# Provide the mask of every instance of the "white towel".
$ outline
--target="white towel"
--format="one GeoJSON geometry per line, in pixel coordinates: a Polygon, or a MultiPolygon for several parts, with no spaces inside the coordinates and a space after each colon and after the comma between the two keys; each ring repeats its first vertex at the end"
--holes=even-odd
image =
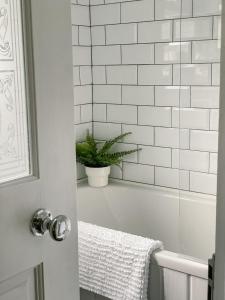
{"type": "Polygon", "coordinates": [[[114,300],[147,300],[148,276],[149,272],[150,256],[155,249],[162,248],[162,242],[118,231],[113,230],[82,222],[78,222],[79,262],[79,277],[80,287],[114,300]]]}

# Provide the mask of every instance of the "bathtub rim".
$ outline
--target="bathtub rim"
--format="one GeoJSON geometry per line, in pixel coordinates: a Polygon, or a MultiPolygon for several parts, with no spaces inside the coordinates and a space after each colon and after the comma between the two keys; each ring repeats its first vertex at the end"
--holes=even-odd
{"type": "Polygon", "coordinates": [[[188,256],[181,254],[165,250],[159,250],[152,255],[152,262],[163,268],[172,269],[170,270],[175,270],[182,273],[197,277],[204,279],[208,279],[208,266],[205,261],[198,259],[193,258],[195,257],[188,256]]]}
{"type": "MultiPolygon", "coordinates": [[[[152,256],[152,262],[160,267],[178,271],[179,272],[204,279],[208,279],[208,266],[207,261],[203,260],[190,256],[185,255],[181,253],[174,252],[165,250],[160,250],[155,252],[152,256]]],[[[129,188],[133,187],[150,191],[157,194],[162,192],[166,193],[167,197],[178,198],[185,200],[191,201],[192,198],[196,199],[199,201],[206,201],[212,205],[216,205],[216,196],[212,195],[205,194],[192,192],[188,191],[180,191],[176,189],[156,186],[144,184],[133,182],[129,182],[121,180],[114,179],[110,179],[108,186],[101,188],[97,188],[89,187],[87,183],[87,179],[81,179],[77,184],[77,189],[84,189],[88,188],[92,189],[96,189],[104,191],[109,190],[114,187],[125,188],[129,188]]]]}
{"type": "Polygon", "coordinates": [[[86,178],[79,180],[77,183],[77,188],[80,189],[89,187],[90,188],[104,191],[105,190],[110,189],[110,187],[134,187],[139,189],[146,190],[156,193],[163,192],[167,194],[167,196],[179,198],[183,200],[187,200],[192,201],[191,199],[193,198],[199,201],[206,201],[210,203],[212,203],[212,205],[216,205],[216,195],[205,194],[201,193],[192,192],[192,191],[179,190],[175,188],[171,188],[152,185],[134,182],[128,181],[124,181],[119,179],[115,179],[109,178],[109,185],[99,188],[94,188],[89,186],[87,180],[87,178],[86,178]]]}

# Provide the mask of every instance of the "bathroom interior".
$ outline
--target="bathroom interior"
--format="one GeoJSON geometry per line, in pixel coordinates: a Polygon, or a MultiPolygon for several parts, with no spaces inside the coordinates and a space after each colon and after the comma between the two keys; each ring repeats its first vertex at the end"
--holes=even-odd
{"type": "Polygon", "coordinates": [[[0,238],[0,300],[148,300],[224,300],[225,262],[224,218],[225,208],[225,159],[222,154],[225,148],[224,130],[225,126],[225,91],[223,86],[224,60],[224,28],[221,33],[222,0],[0,0],[0,238]]]}
{"type": "MultiPolygon", "coordinates": [[[[116,145],[118,150],[142,149],[125,157],[120,166],[111,166],[109,185],[103,188],[95,188],[88,186],[84,168],[81,164],[77,163],[77,196],[78,220],[162,241],[165,250],[157,252],[154,257],[153,269],[150,273],[150,299],[195,300],[207,300],[208,261],[215,251],[218,131],[219,111],[220,77],[221,0],[134,0],[130,1],[114,0],[76,0],[72,2],[72,30],[74,97],[74,127],[76,142],[84,142],[87,130],[100,142],[127,132],[133,132],[116,145]]],[[[98,295],[81,288],[81,299],[106,299],[98,295]]]]}

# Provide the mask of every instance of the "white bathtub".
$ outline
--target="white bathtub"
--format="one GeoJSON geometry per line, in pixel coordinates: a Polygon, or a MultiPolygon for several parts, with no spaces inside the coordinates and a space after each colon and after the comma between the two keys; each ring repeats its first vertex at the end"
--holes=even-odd
{"type": "MultiPolygon", "coordinates": [[[[215,197],[192,193],[182,192],[165,188],[151,187],[145,185],[124,183],[117,181],[112,181],[108,187],[99,189],[91,188],[85,183],[78,184],[78,218],[83,221],[131,233],[156,239],[163,241],[165,250],[157,252],[152,259],[149,289],[150,293],[149,298],[153,300],[207,300],[207,259],[211,256],[214,251],[215,231],[215,220],[216,212],[215,197]]],[[[81,299],[102,299],[102,298],[82,290],[81,295],[81,299]]]]}

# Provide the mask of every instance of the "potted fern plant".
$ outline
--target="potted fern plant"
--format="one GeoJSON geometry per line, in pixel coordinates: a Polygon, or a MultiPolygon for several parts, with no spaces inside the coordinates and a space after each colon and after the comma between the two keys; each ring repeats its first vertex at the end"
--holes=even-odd
{"type": "Polygon", "coordinates": [[[76,153],[77,161],[84,165],[86,173],[88,177],[88,182],[90,186],[95,187],[102,187],[108,185],[108,177],[110,173],[110,165],[119,165],[121,162],[124,156],[138,151],[138,149],[131,150],[119,152],[112,152],[111,149],[113,145],[120,141],[132,132],[127,132],[107,141],[103,142],[97,142],[92,135],[91,136],[88,131],[85,141],[81,143],[76,143],[76,153]]]}

